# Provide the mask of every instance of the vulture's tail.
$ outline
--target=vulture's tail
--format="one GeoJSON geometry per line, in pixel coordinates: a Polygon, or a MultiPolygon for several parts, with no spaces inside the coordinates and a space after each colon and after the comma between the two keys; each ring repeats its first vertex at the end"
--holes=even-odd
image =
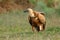
{"type": "Polygon", "coordinates": [[[45,30],[46,23],[46,21],[44,25],[43,23],[43,30],[45,30]]]}

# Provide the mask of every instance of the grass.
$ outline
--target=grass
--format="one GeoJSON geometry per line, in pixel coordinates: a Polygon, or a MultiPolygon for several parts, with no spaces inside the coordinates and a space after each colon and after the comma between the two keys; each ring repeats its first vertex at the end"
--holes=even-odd
{"type": "Polygon", "coordinates": [[[49,14],[52,16],[49,16],[50,18],[47,17],[47,22],[45,31],[42,31],[38,33],[34,32],[35,33],[32,32],[30,24],[28,22],[27,15],[29,14],[22,12],[24,11],[18,11],[20,10],[16,11],[12,11],[4,13],[1,13],[0,16],[0,40],[60,40],[60,24],[59,26],[60,20],[57,19],[60,19],[60,18],[56,17],[56,16],[56,14],[53,18],[53,15],[49,14]],[[57,18],[56,19],[56,20],[54,19],[57,18]],[[54,20],[56,21],[52,21],[54,20]],[[52,18],[51,19],[51,17],[52,17],[52,18]],[[58,20],[58,21],[57,22],[57,20],[58,20]],[[57,24],[57,25],[56,26],[56,24],[57,24]]]}

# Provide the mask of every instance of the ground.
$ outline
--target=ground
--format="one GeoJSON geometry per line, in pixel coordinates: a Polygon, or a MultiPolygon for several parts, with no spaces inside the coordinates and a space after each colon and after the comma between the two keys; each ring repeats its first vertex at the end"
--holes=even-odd
{"type": "Polygon", "coordinates": [[[53,16],[54,15],[49,14],[52,16],[47,16],[49,17],[46,16],[47,22],[46,27],[47,28],[43,31],[38,32],[40,33],[36,32],[32,32],[30,24],[28,23],[28,19],[27,18],[28,14],[23,12],[24,11],[19,12],[21,11],[9,11],[11,12],[1,13],[0,16],[0,40],[60,40],[60,26],[59,22],[60,24],[60,20],[59,16],[55,15],[53,16]]]}

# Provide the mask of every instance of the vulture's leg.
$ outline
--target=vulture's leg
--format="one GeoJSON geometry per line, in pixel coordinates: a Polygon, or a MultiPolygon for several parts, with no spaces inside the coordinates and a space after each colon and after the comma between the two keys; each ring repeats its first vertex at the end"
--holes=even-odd
{"type": "Polygon", "coordinates": [[[40,24],[39,27],[40,31],[43,31],[43,24],[40,24]]]}
{"type": "Polygon", "coordinates": [[[39,26],[37,26],[35,27],[38,32],[40,31],[39,26]]]}
{"type": "Polygon", "coordinates": [[[43,30],[45,30],[46,23],[44,24],[43,25],[43,30]]]}
{"type": "Polygon", "coordinates": [[[32,28],[33,33],[35,28],[33,25],[32,28]]]}

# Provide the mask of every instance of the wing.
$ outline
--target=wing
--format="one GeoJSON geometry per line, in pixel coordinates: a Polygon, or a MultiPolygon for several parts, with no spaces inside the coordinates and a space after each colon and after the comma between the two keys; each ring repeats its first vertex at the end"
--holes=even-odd
{"type": "Polygon", "coordinates": [[[32,25],[32,21],[29,15],[28,18],[30,25],[32,25]]]}
{"type": "Polygon", "coordinates": [[[45,14],[42,12],[40,12],[34,11],[35,16],[37,17],[40,22],[40,23],[44,23],[45,21],[45,14]]]}
{"type": "Polygon", "coordinates": [[[46,20],[45,21],[45,16],[40,14],[38,16],[39,21],[44,24],[46,20]]]}
{"type": "Polygon", "coordinates": [[[45,16],[45,13],[44,12],[40,12],[34,11],[33,12],[35,15],[36,17],[39,13],[40,14],[45,16]]]}
{"type": "Polygon", "coordinates": [[[45,16],[44,12],[41,12],[39,13],[45,16]]]}

